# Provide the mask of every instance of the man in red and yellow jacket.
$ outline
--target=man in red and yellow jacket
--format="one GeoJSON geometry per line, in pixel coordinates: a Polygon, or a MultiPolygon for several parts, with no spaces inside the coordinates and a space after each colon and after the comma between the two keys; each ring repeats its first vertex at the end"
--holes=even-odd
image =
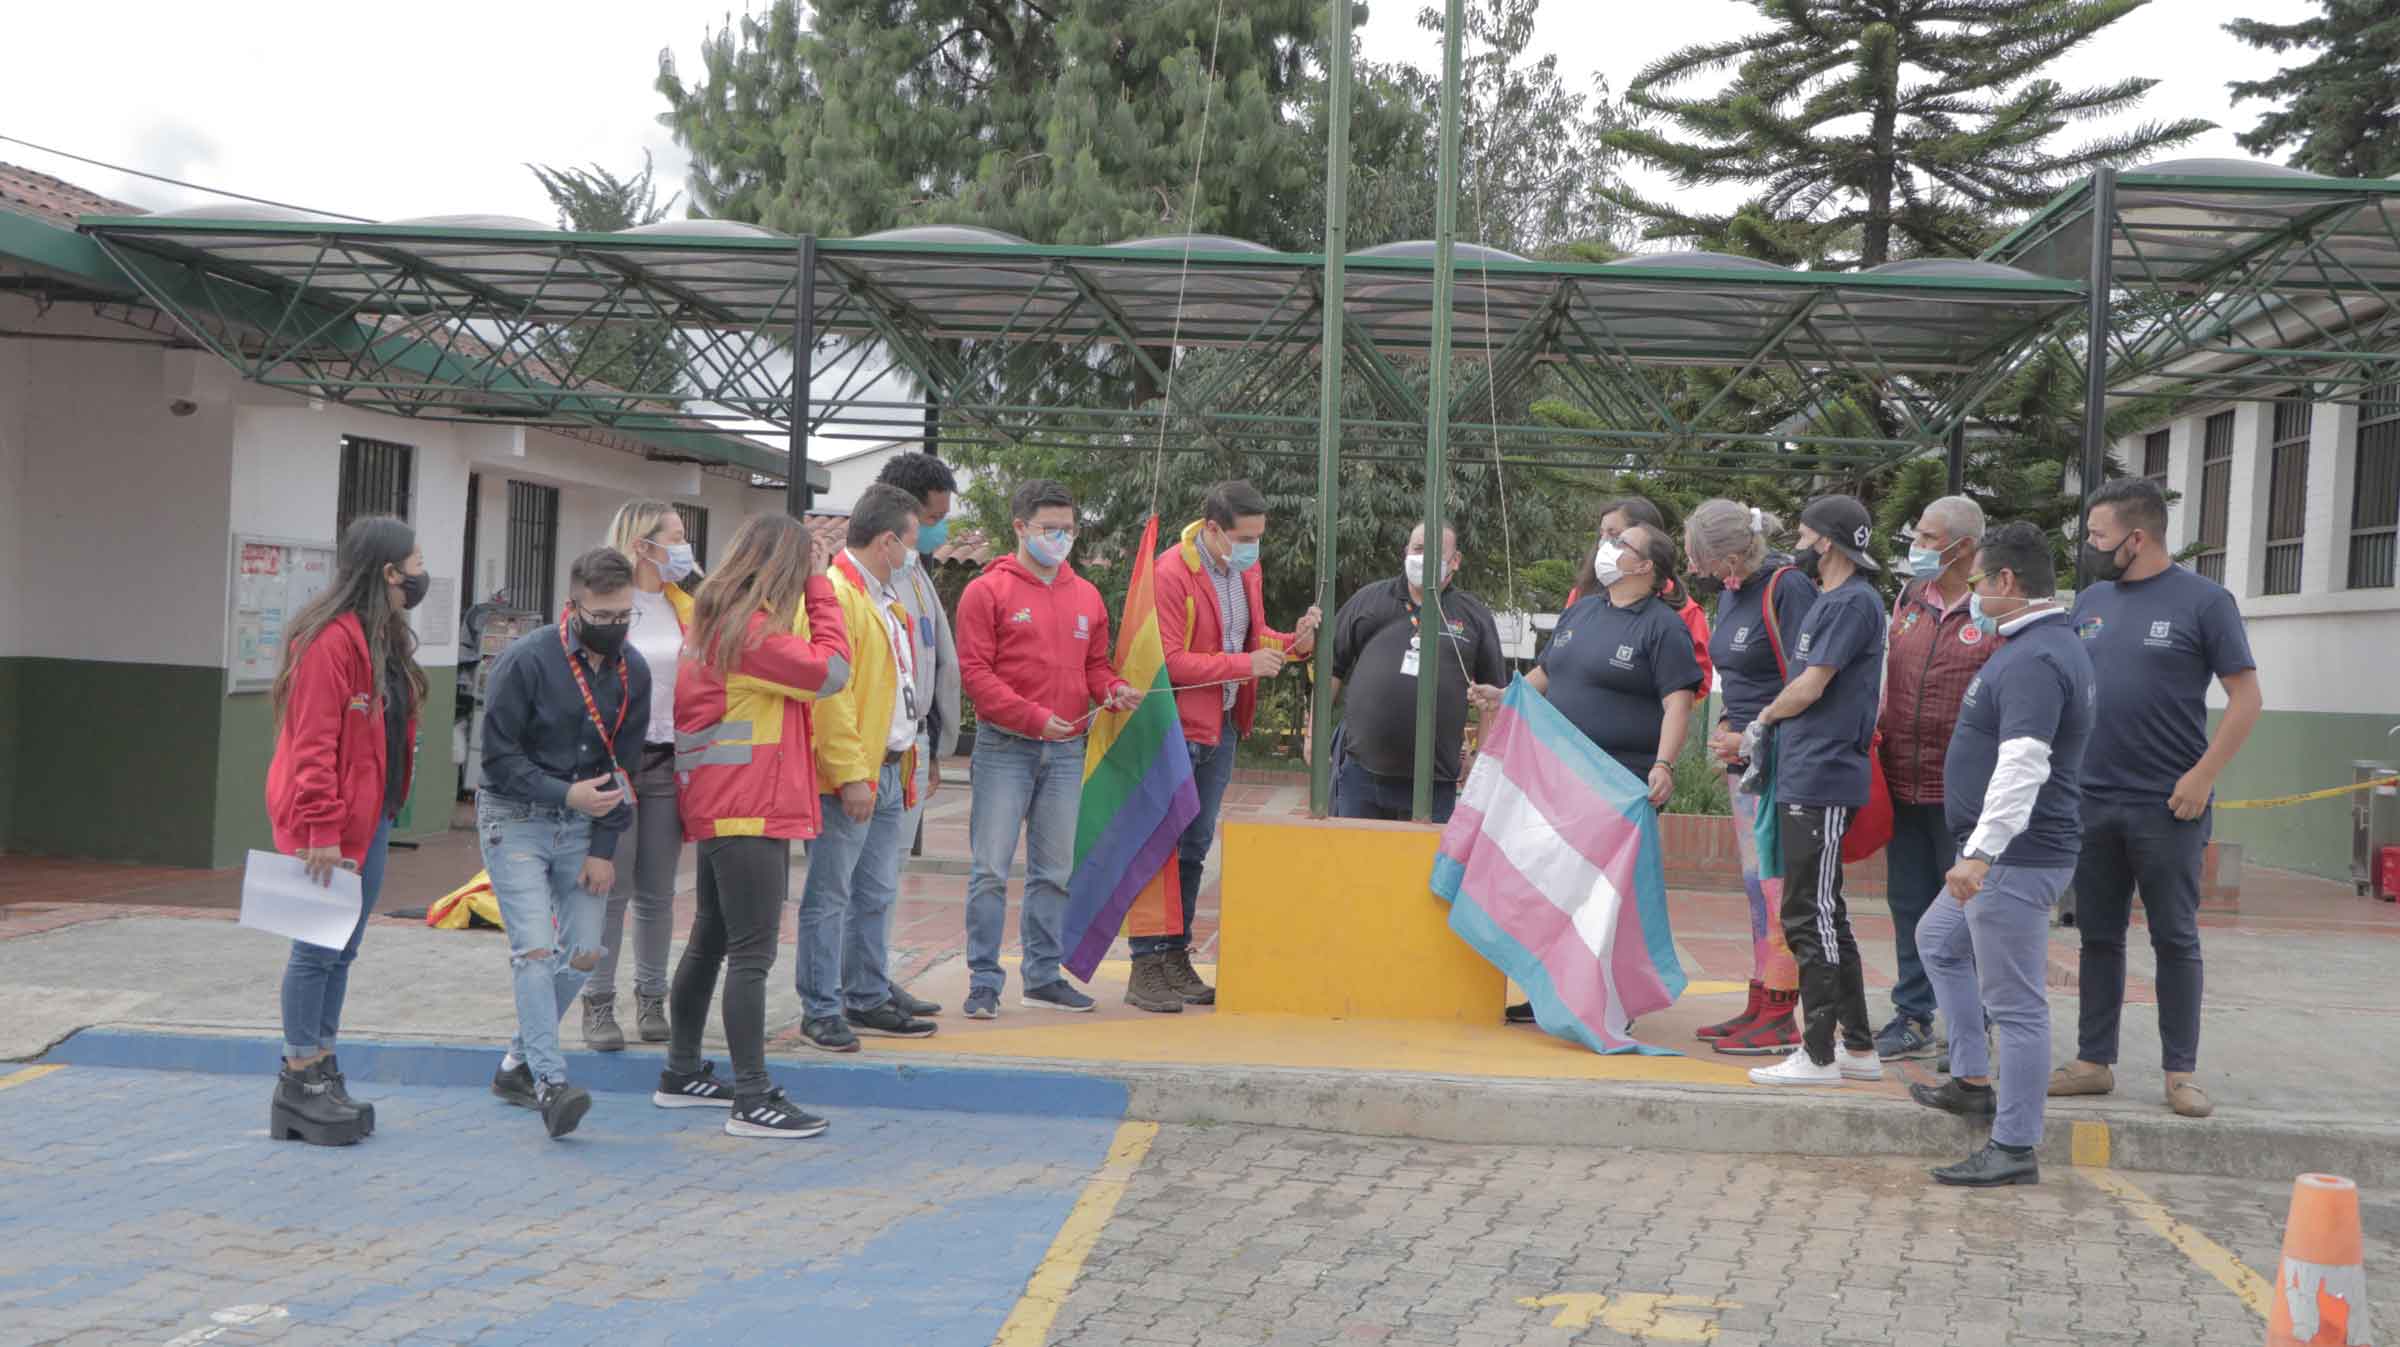
{"type": "Polygon", "coordinates": [[[1138,694],[1114,670],[1108,612],[1099,590],[1068,564],[1078,522],[1074,498],[1060,483],[1034,479],[1017,488],[1010,504],[1017,551],[994,561],[967,586],[958,603],[957,637],[962,686],[976,707],[979,727],[974,746],[970,826],[971,867],[965,923],[970,982],[964,1013],[970,1018],[994,1018],[1005,977],[998,958],[1004,931],[1007,883],[1021,830],[1027,837],[1027,871],[1021,915],[1021,1004],[1029,1008],[1087,1013],[1095,1002],[1067,981],[1060,970],[1067,885],[1073,867],[1088,726],[1094,702],[1122,711],[1138,703],[1138,694]]]}
{"type": "MultiPolygon", "coordinates": [[[[1154,570],[1154,590],[1167,667],[1193,768],[1201,810],[1179,839],[1177,851],[1183,914],[1182,935],[1130,938],[1135,964],[1134,990],[1148,991],[1158,975],[1185,1004],[1213,1004],[1214,992],[1191,967],[1190,938],[1206,857],[1213,842],[1220,805],[1233,773],[1238,743],[1255,722],[1259,679],[1277,676],[1288,661],[1311,654],[1322,613],[1312,605],[1288,634],[1266,625],[1259,554],[1267,523],[1268,502],[1251,483],[1236,480],[1217,484],[1207,495],[1202,519],[1184,529],[1179,543],[1159,553],[1154,570]]],[[[1159,996],[1129,993],[1130,1003],[1158,1012],[1179,1009],[1159,996]]]]}
{"type": "Polygon", "coordinates": [[[915,743],[928,710],[930,677],[920,680],[907,610],[893,583],[916,548],[921,504],[900,488],[879,483],[866,488],[850,513],[846,546],[827,568],[849,637],[852,662],[847,688],[817,704],[813,729],[823,828],[812,848],[797,920],[796,984],[804,1007],[803,1035],[814,1047],[833,1052],[857,1052],[859,1032],[897,1037],[929,1037],[938,1027],[898,1004],[888,973],[889,924],[903,857],[902,817],[914,800],[915,743]]]}

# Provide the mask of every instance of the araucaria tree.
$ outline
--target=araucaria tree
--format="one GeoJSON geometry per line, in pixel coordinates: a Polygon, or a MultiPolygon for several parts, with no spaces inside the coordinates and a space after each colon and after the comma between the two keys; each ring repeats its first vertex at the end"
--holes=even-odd
{"type": "Polygon", "coordinates": [[[2279,54],[2301,49],[2315,49],[2315,57],[2260,80],[2230,82],[2229,88],[2236,103],[2256,98],[2277,105],[2237,138],[2243,148],[2262,157],[2290,149],[2292,166],[2330,176],[2372,179],[2400,174],[2400,6],[2389,0],[2321,0],[2322,14],[2288,25],[2241,18],[2225,25],[2227,31],[2254,47],[2279,54]]]}

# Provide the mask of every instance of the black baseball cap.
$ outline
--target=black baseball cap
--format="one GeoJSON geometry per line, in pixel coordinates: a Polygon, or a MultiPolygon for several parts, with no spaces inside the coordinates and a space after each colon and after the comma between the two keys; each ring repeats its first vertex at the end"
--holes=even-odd
{"type": "Polygon", "coordinates": [[[1871,518],[1865,506],[1854,497],[1846,495],[1828,495],[1812,500],[1802,512],[1799,522],[1829,541],[1862,570],[1880,573],[1881,567],[1867,552],[1872,536],[1871,518]]]}

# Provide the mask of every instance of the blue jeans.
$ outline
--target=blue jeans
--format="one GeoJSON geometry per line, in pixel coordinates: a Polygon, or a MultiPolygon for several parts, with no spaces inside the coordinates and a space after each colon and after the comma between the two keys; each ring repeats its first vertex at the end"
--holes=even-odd
{"type": "Polygon", "coordinates": [[[1919,952],[1916,927],[1943,892],[1948,872],[1957,862],[1957,843],[1948,825],[1945,805],[1893,802],[1893,835],[1889,845],[1887,867],[1887,900],[1893,916],[1898,975],[1892,994],[1895,1011],[1911,1019],[1931,1024],[1938,1004],[1919,952]]]}
{"type": "Polygon", "coordinates": [[[1005,926],[1006,892],[1021,829],[1027,840],[1027,872],[1020,922],[1022,987],[1042,987],[1060,980],[1061,927],[1074,855],[1086,740],[1081,736],[1062,741],[1037,741],[984,725],[977,734],[973,753],[970,828],[971,869],[965,923],[971,990],[999,991],[1006,981],[998,959],[1005,926]]]}
{"type": "Polygon", "coordinates": [[[1228,709],[1217,745],[1187,743],[1200,810],[1178,839],[1177,851],[1184,931],[1178,935],[1128,938],[1131,953],[1137,957],[1169,950],[1189,948],[1206,858],[1212,845],[1223,797],[1232,779],[1239,739],[1228,709]]]}
{"type": "MultiPolygon", "coordinates": [[[[1406,821],[1413,817],[1413,779],[1385,776],[1369,771],[1348,758],[1339,764],[1333,784],[1333,817],[1406,821]]],[[[1454,811],[1457,783],[1436,780],[1431,787],[1431,821],[1446,824],[1454,811]]]]}
{"type": "Polygon", "coordinates": [[[338,951],[294,940],[281,985],[281,1013],[286,1057],[296,1059],[334,1051],[345,999],[348,970],[356,958],[367,917],[377,902],[385,870],[391,821],[380,822],[360,867],[362,899],[360,918],[343,949],[338,951]]]}
{"type": "Polygon", "coordinates": [[[508,1051],[526,1062],[539,1082],[565,1083],[568,1069],[559,1044],[558,1027],[600,956],[598,941],[607,899],[581,888],[581,871],[590,849],[592,820],[570,809],[506,801],[486,794],[477,799],[477,819],[483,859],[508,935],[518,1029],[508,1051]]]}
{"type": "Polygon", "coordinates": [[[893,998],[887,969],[889,928],[905,843],[901,828],[905,780],[901,763],[890,763],[880,770],[872,814],[865,823],[853,823],[843,811],[838,794],[820,796],[821,834],[808,845],[808,868],[797,919],[796,987],[809,1020],[837,1017],[844,1008],[864,1012],[893,998]]]}
{"type": "Polygon", "coordinates": [[[1932,904],[1916,931],[1925,964],[1950,1031],[1950,1074],[1956,1078],[1996,1077],[1997,1112],[1990,1139],[2002,1145],[2033,1147],[2041,1142],[2051,1049],[2046,970],[2050,913],[2073,875],[2072,867],[2035,868],[1992,866],[1978,895],[1967,904],[1945,893],[1932,904]],[[1985,1029],[1987,1017],[1998,1038],[1998,1071],[1988,1057],[1985,1029]]]}

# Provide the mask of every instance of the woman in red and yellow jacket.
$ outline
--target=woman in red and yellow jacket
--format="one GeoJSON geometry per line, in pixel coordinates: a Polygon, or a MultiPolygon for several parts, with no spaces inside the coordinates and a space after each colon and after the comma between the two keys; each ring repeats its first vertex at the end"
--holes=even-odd
{"type": "Polygon", "coordinates": [[[271,1135],[319,1144],[350,1144],[373,1132],[373,1106],[351,1101],[334,1055],[349,970],[381,887],[390,827],[409,795],[418,715],[428,682],[413,658],[415,637],[405,612],[423,599],[428,581],[413,530],[397,518],[371,517],[354,521],[338,545],[333,585],[301,610],[287,630],[283,662],[272,691],[278,738],[265,792],[276,847],[300,858],[315,881],[328,884],[337,866],[358,872],[362,891],[360,917],[340,951],[294,941],[282,982],[283,1065],[271,1111],[271,1135]]]}
{"type": "Polygon", "coordinates": [[[670,1051],[654,1102],[662,1107],[732,1107],[724,1130],[735,1137],[797,1138],[821,1134],[827,1124],[793,1105],[767,1075],[764,1051],[765,989],[789,892],[790,842],[816,837],[821,830],[811,702],[839,693],[850,679],[850,647],[840,606],[813,537],[799,520],[775,514],[747,520],[696,597],[676,681],[676,777],[684,837],[698,845],[697,912],[669,993],[670,1051]],[[729,1089],[698,1054],[721,964],[724,968],[723,1022],[735,1078],[729,1089]]]}

